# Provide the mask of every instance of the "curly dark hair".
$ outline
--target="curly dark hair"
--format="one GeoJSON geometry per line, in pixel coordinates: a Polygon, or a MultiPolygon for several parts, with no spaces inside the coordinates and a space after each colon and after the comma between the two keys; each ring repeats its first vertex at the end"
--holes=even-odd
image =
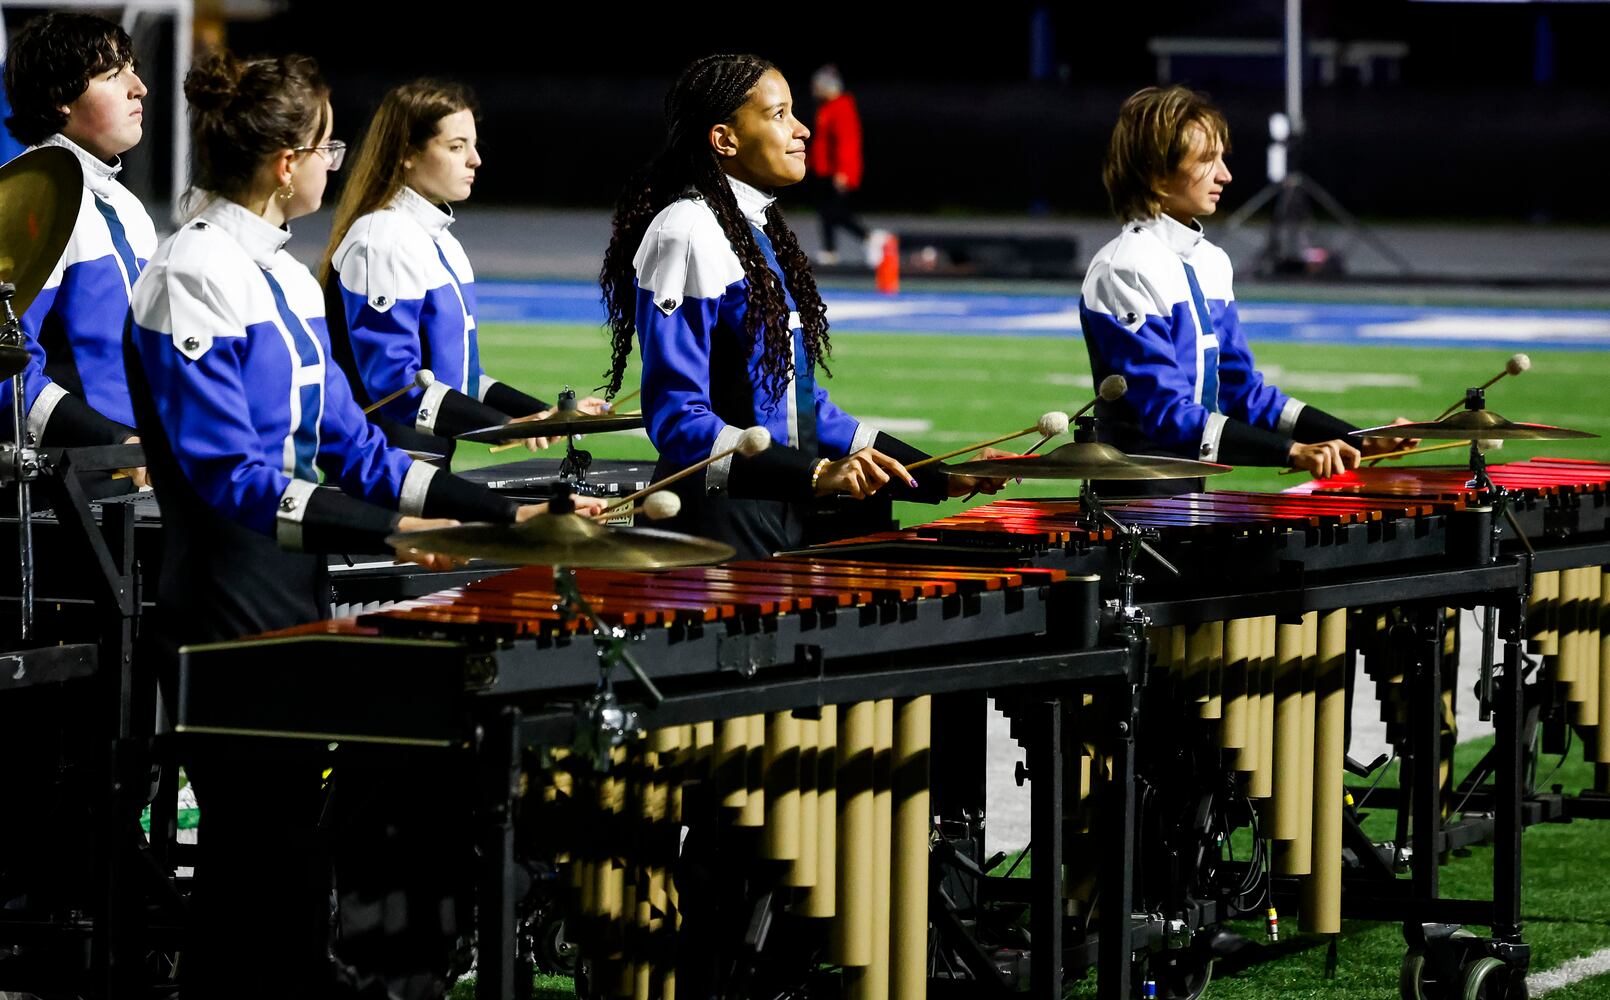
{"type": "MultiPolygon", "coordinates": [[[[661,150],[627,182],[614,210],[611,239],[599,278],[613,340],[612,364],[604,388],[612,398],[618,391],[633,346],[636,300],[634,256],[652,219],[668,205],[692,192],[709,206],[742,265],[749,286],[745,330],[760,346],[762,387],[773,400],[781,397],[793,372],[794,356],[783,285],[766,261],[726,179],[708,138],[712,126],[731,121],[762,75],[775,67],[754,55],[710,55],[694,61],[679,76],[665,98],[667,135],[661,150]]],[[[765,231],[773,246],[789,292],[801,317],[808,363],[830,375],[826,362],[830,356],[826,312],[807,259],[776,203],[767,208],[765,231]]]]}
{"type": "Polygon", "coordinates": [[[137,65],[130,36],[117,24],[97,16],[70,12],[48,12],[29,19],[14,36],[5,53],[4,82],[13,113],[5,119],[5,127],[17,141],[29,146],[38,144],[67,125],[68,116],[60,110],[84,94],[92,78],[120,67],[137,65]]]}

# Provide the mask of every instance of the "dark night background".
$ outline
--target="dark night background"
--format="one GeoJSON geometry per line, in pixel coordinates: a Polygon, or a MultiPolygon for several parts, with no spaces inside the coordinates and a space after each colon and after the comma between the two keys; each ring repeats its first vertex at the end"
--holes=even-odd
{"type": "MultiPolygon", "coordinates": [[[[686,5],[656,17],[626,4],[443,4],[430,6],[296,0],[267,20],[230,24],[228,41],[237,52],[301,51],[318,57],[334,87],[338,135],[354,142],[383,89],[417,75],[453,76],[474,85],[482,98],[484,168],[476,190],[477,202],[608,206],[627,173],[655,148],[660,134],[660,101],[670,79],[689,58],[715,50],[751,50],[780,64],[809,123],[809,74],[821,62],[838,62],[863,111],[868,167],[862,205],[869,210],[1105,213],[1098,165],[1117,105],[1130,91],[1159,81],[1147,40],[1163,36],[1279,39],[1283,3],[969,4],[951,12],[916,4],[686,5]]],[[[1610,223],[1610,200],[1596,196],[1610,155],[1610,80],[1603,71],[1610,4],[1357,2],[1311,0],[1304,6],[1307,37],[1402,42],[1409,47],[1393,81],[1382,71],[1370,85],[1345,70],[1331,87],[1309,80],[1306,170],[1355,211],[1365,217],[1610,223]]],[[[1176,60],[1173,78],[1208,90],[1227,112],[1234,137],[1230,168],[1238,175],[1224,206],[1231,210],[1263,186],[1267,115],[1283,107],[1279,58],[1176,60]]]]}

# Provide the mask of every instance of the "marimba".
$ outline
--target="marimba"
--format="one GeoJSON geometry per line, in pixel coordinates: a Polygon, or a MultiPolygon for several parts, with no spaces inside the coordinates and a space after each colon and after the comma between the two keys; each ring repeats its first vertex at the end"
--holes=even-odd
{"type": "MultiPolygon", "coordinates": [[[[1164,927],[1204,927],[1235,916],[1264,917],[1263,889],[1283,906],[1297,901],[1302,929],[1336,934],[1344,914],[1381,919],[1483,924],[1496,928],[1493,937],[1460,954],[1451,973],[1426,960],[1443,942],[1423,942],[1408,955],[1412,982],[1479,972],[1477,956],[1503,955],[1507,976],[1524,976],[1526,957],[1519,931],[1520,766],[1517,760],[1497,760],[1493,817],[1454,830],[1441,812],[1446,756],[1443,704],[1451,685],[1446,607],[1498,605],[1511,633],[1522,619],[1525,569],[1512,559],[1492,563],[1485,543],[1493,521],[1488,507],[1415,495],[1296,495],[1219,491],[1110,503],[1105,508],[1124,529],[1144,531],[1177,576],[1145,557],[1136,602],[1150,620],[1151,671],[1141,695],[1137,770],[1157,803],[1141,821],[1144,857],[1184,859],[1171,866],[1143,865],[1136,897],[1140,908],[1167,914],[1164,927]],[[1402,750],[1413,762],[1405,839],[1413,846],[1411,878],[1398,878],[1391,853],[1369,844],[1344,800],[1346,689],[1358,656],[1381,662],[1403,694],[1402,750]],[[1494,894],[1491,901],[1441,899],[1434,868],[1449,845],[1479,838],[1495,840],[1494,894]],[[1230,827],[1249,825],[1274,848],[1271,857],[1234,862],[1203,846],[1230,827]],[[1360,860],[1344,872],[1343,844],[1360,860]]],[[[1005,499],[912,529],[853,539],[832,551],[859,558],[908,559],[924,552],[986,565],[1062,566],[1115,578],[1114,528],[1092,528],[1079,501],[1005,499]]],[[[1517,746],[1521,720],[1518,645],[1507,646],[1496,704],[1500,746],[1517,746]]],[[[1170,976],[1191,967],[1186,933],[1171,943],[1156,920],[1137,916],[1137,924],[1152,927],[1153,969],[1170,976]]],[[[1190,976],[1167,986],[1190,991],[1190,976]]]]}
{"type": "MultiPolygon", "coordinates": [[[[924,996],[928,979],[929,698],[973,691],[1129,682],[1133,653],[1096,644],[1098,580],[1057,569],[887,565],[814,555],[646,574],[578,569],[576,584],[600,618],[622,628],[664,699],[654,703],[627,677],[614,686],[644,732],[606,750],[614,767],[603,773],[564,751],[533,756],[532,748],[568,746],[589,721],[575,710],[599,684],[599,656],[587,631],[557,612],[554,573],[541,567],[514,571],[378,612],[213,646],[191,648],[182,653],[178,731],[187,737],[264,738],[473,748],[489,771],[482,785],[497,792],[482,832],[480,995],[510,996],[516,962],[513,869],[518,814],[579,835],[547,845],[569,861],[567,880],[591,989],[601,995],[658,996],[706,987],[716,955],[732,959],[735,942],[688,915],[666,837],[678,817],[742,875],[744,888],[724,890],[752,908],[757,885],[778,905],[774,946],[792,957],[764,974],[809,977],[824,958],[841,967],[852,996],[924,996]],[[751,841],[756,850],[747,863],[724,848],[751,841]]],[[[1061,866],[1051,864],[1035,880],[1036,922],[1050,939],[1061,929],[1061,866]]],[[[1129,909],[1126,872],[1119,865],[1104,882],[1117,927],[1129,909]]],[[[1047,976],[1036,954],[1035,993],[1060,997],[1060,969],[1047,976]]],[[[1048,778],[1061,761],[1044,761],[1048,778]]]]}
{"type": "MultiPolygon", "coordinates": [[[[1537,810],[1534,820],[1571,816],[1610,818],[1610,726],[1599,723],[1610,711],[1610,660],[1610,591],[1604,580],[1610,569],[1610,464],[1578,459],[1540,458],[1488,467],[1495,484],[1513,492],[1511,504],[1525,539],[1532,576],[1527,613],[1527,631],[1531,652],[1542,657],[1545,682],[1531,689],[1537,702],[1527,709],[1539,713],[1543,726],[1543,752],[1564,753],[1567,729],[1574,729],[1597,767],[1595,787],[1585,795],[1563,795],[1527,788],[1528,800],[1537,810]]],[[[1483,506],[1487,498],[1467,485],[1468,473],[1458,466],[1395,469],[1367,468],[1296,488],[1313,496],[1420,498],[1449,510],[1483,506]]],[[[1511,525],[1505,525],[1502,540],[1507,551],[1518,552],[1522,546],[1511,525]]],[[[1478,788],[1473,797],[1477,809],[1486,801],[1478,788]]]]}

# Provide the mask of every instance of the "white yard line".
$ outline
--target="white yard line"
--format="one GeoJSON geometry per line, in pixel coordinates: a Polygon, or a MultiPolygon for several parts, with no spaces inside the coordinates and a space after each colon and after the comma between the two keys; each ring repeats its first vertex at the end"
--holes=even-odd
{"type": "Polygon", "coordinates": [[[1530,996],[1536,997],[1589,978],[1610,972],[1610,947],[1589,955],[1574,959],[1555,968],[1533,973],[1527,977],[1527,985],[1530,996]]]}

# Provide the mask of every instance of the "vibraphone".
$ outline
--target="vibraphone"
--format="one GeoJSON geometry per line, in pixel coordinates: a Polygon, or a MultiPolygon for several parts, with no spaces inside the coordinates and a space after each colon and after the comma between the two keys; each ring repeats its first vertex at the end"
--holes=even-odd
{"type": "MultiPolygon", "coordinates": [[[[1146,532],[1158,552],[1181,571],[1177,577],[1146,557],[1136,603],[1150,620],[1151,671],[1139,696],[1138,762],[1144,835],[1131,940],[1135,951],[1154,950],[1149,967],[1164,995],[1193,995],[1205,980],[1207,957],[1189,932],[1237,916],[1263,916],[1264,901],[1297,902],[1303,929],[1335,934],[1345,913],[1367,918],[1488,925],[1494,937],[1448,949],[1441,940],[1417,941],[1406,960],[1421,983],[1496,973],[1482,958],[1497,957],[1512,982],[1524,977],[1527,958],[1519,923],[1520,758],[1520,638],[1526,570],[1512,558],[1490,563],[1482,546],[1492,523],[1490,509],[1407,496],[1274,495],[1225,491],[1106,504],[1119,523],[1146,532]],[[1495,701],[1499,745],[1515,752],[1497,755],[1493,819],[1466,835],[1495,841],[1493,900],[1440,899],[1436,860],[1459,843],[1440,812],[1444,749],[1446,607],[1499,605],[1508,642],[1495,701]],[[1405,694],[1407,757],[1413,761],[1411,877],[1399,878],[1393,865],[1409,852],[1367,842],[1344,798],[1346,692],[1359,654],[1391,664],[1405,694]],[[1274,848],[1273,857],[1236,861],[1220,854],[1231,828],[1248,825],[1274,848]],[[1344,870],[1344,846],[1356,862],[1344,870]]],[[[977,565],[1061,566],[1114,579],[1118,546],[1086,525],[1079,502],[1007,500],[915,528],[854,539],[833,551],[859,558],[951,558],[977,565]]],[[[1087,853],[1070,837],[1069,857],[1087,853]]]]}
{"type": "MultiPolygon", "coordinates": [[[[991,569],[886,565],[816,555],[647,574],[577,570],[576,583],[601,618],[630,632],[632,651],[664,695],[656,704],[628,677],[615,685],[644,733],[603,749],[615,766],[597,773],[576,755],[532,750],[569,746],[594,723],[578,709],[599,685],[599,654],[587,633],[555,611],[556,585],[548,569],[519,570],[376,613],[183,653],[178,728],[182,737],[295,739],[456,748],[472,743],[490,793],[482,804],[478,996],[512,997],[517,958],[515,855],[521,831],[562,829],[582,835],[543,845],[566,858],[589,988],[595,995],[668,996],[677,988],[697,994],[733,974],[714,967],[719,958],[737,964],[753,987],[811,978],[823,957],[841,968],[851,996],[926,996],[931,808],[927,773],[929,700],[971,691],[1021,689],[1053,707],[1066,690],[1128,689],[1136,655],[1130,648],[1096,645],[1098,580],[1052,568],[991,569]],[[714,889],[724,905],[700,912],[672,863],[679,825],[690,826],[688,850],[736,867],[743,879],[714,889]],[[774,921],[769,948],[744,933],[753,914],[755,929],[774,921]],[[727,848],[752,841],[758,858],[743,863],[727,848]],[[720,929],[737,912],[737,943],[720,929]],[[742,944],[765,958],[743,960],[742,944]]],[[[1059,866],[1036,864],[1032,881],[1034,931],[1059,942],[1062,890],[1059,866]]],[[[1047,944],[1032,956],[1030,986],[1037,996],[1061,998],[1058,947],[1047,944]]],[[[1047,753],[1033,763],[1047,777],[1035,815],[1060,824],[1059,754],[1047,753]]],[[[1101,881],[1115,921],[1130,910],[1127,871],[1116,865],[1101,881]]],[[[1128,962],[1121,962],[1104,994],[1128,995],[1128,962]]],[[[952,735],[953,715],[936,714],[937,749],[952,735]]]]}

